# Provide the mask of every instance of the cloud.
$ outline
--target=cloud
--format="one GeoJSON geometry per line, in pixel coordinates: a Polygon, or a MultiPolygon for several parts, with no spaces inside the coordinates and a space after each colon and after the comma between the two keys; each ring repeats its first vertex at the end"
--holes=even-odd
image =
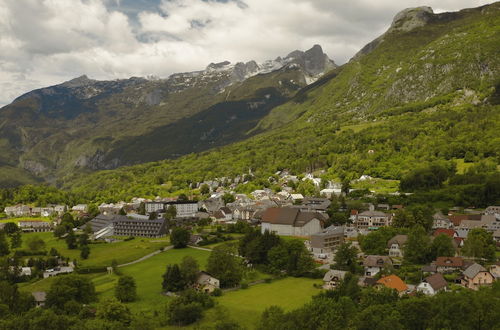
{"type": "MultiPolygon", "coordinates": [[[[394,15],[402,9],[420,5],[420,1],[408,0],[352,0],[348,1],[328,0],[120,0],[0,0],[0,106],[8,103],[24,92],[64,81],[82,74],[98,79],[111,79],[150,75],[165,77],[172,73],[203,69],[209,62],[255,60],[260,61],[285,55],[296,49],[307,49],[318,42],[336,63],[344,63],[365,44],[374,39],[388,28],[394,15]]],[[[428,0],[427,4],[443,11],[478,6],[492,1],[440,0],[428,0]]]]}

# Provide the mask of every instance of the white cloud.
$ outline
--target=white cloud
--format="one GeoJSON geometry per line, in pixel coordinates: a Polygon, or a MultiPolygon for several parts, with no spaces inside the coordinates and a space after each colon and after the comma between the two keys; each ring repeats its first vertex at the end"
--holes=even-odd
{"type": "MultiPolygon", "coordinates": [[[[296,49],[306,49],[317,43],[338,63],[344,63],[365,44],[381,34],[390,24],[393,16],[403,8],[421,5],[419,0],[349,0],[245,0],[220,2],[213,0],[163,0],[159,7],[144,8],[137,12],[133,22],[125,13],[110,9],[109,4],[120,5],[120,0],[0,0],[0,106],[10,102],[19,95],[30,90],[61,82],[82,74],[99,79],[111,79],[152,74],[162,76],[177,72],[201,69],[211,62],[226,60],[234,61],[263,60],[286,54],[296,49]]],[[[441,11],[478,6],[492,1],[442,0],[428,0],[426,5],[435,6],[441,11]]]]}

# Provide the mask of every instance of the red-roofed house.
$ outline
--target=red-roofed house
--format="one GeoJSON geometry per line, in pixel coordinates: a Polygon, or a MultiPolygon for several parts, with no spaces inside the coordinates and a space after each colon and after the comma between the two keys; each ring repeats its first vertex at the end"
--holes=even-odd
{"type": "Polygon", "coordinates": [[[407,285],[405,284],[401,278],[395,275],[391,275],[384,277],[380,278],[377,282],[376,287],[386,287],[388,288],[397,290],[398,294],[401,295],[408,292],[409,289],[407,285]]]}

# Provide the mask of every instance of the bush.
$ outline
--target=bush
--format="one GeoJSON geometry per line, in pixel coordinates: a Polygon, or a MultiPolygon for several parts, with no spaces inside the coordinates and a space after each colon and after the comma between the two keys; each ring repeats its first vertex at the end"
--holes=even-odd
{"type": "Polygon", "coordinates": [[[214,296],[218,297],[223,295],[223,291],[219,288],[217,288],[212,292],[212,296],[214,296]]]}
{"type": "Polygon", "coordinates": [[[249,286],[247,282],[244,282],[242,283],[240,288],[243,289],[247,289],[249,286]]]}

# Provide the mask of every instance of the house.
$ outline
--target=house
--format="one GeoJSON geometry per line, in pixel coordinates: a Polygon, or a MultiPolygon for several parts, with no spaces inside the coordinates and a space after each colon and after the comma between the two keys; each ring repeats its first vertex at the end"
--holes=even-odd
{"type": "Polygon", "coordinates": [[[446,235],[453,239],[457,237],[459,237],[458,236],[457,232],[453,229],[443,228],[437,228],[433,233],[433,237],[436,237],[442,234],[446,235]]]}
{"type": "Polygon", "coordinates": [[[422,273],[429,273],[433,274],[437,273],[437,266],[435,264],[431,263],[430,265],[425,265],[421,267],[421,269],[422,273]]]}
{"type": "Polygon", "coordinates": [[[398,257],[402,258],[404,255],[404,250],[403,248],[406,243],[408,239],[408,235],[396,235],[388,241],[387,246],[389,250],[389,256],[392,257],[398,257]]]}
{"type": "Polygon", "coordinates": [[[87,212],[88,208],[88,205],[86,204],[78,204],[72,207],[72,211],[83,213],[87,212]]]}
{"type": "Polygon", "coordinates": [[[367,255],[364,260],[363,263],[365,270],[365,275],[368,276],[374,276],[378,273],[385,268],[387,268],[392,267],[392,263],[391,259],[387,256],[371,255],[367,255]]]}
{"type": "Polygon", "coordinates": [[[320,195],[330,199],[333,197],[331,196],[339,196],[343,193],[342,192],[340,188],[325,188],[327,189],[323,189],[320,191],[320,195]]]}
{"type": "Polygon", "coordinates": [[[29,267],[21,267],[20,277],[21,276],[31,276],[32,274],[31,268],[29,267]]]}
{"type": "Polygon", "coordinates": [[[381,278],[377,281],[375,287],[385,287],[391,289],[395,289],[398,293],[399,295],[403,295],[403,294],[408,292],[409,288],[408,287],[403,281],[401,278],[395,275],[390,275],[381,278]]]}
{"type": "Polygon", "coordinates": [[[427,295],[433,296],[434,295],[440,291],[446,291],[448,287],[445,279],[442,274],[438,273],[437,273],[424,278],[424,279],[421,283],[417,285],[416,290],[423,293],[427,295]]]}
{"type": "Polygon", "coordinates": [[[19,221],[18,224],[19,228],[24,232],[47,232],[52,230],[52,224],[49,222],[37,220],[34,220],[30,221],[19,221]]]}
{"type": "Polygon", "coordinates": [[[145,212],[149,214],[154,212],[156,213],[160,213],[165,211],[165,203],[163,202],[151,201],[153,202],[146,202],[145,205],[145,212]]]}
{"type": "Polygon", "coordinates": [[[43,274],[43,278],[46,278],[56,276],[62,274],[68,274],[73,272],[74,270],[74,268],[70,266],[63,266],[59,267],[54,267],[56,268],[46,270],[43,274]]]}
{"type": "Polygon", "coordinates": [[[314,211],[319,212],[326,213],[331,203],[330,199],[324,198],[319,198],[307,197],[302,200],[302,201],[301,205],[298,205],[294,207],[300,208],[301,211],[307,211],[311,212],[314,211]]]}
{"type": "Polygon", "coordinates": [[[493,215],[498,214],[500,215],[500,206],[488,206],[485,210],[485,214],[493,215]]]}
{"type": "Polygon", "coordinates": [[[388,204],[378,204],[377,207],[377,209],[382,210],[386,210],[386,211],[390,210],[390,205],[388,204]]]}
{"type": "Polygon", "coordinates": [[[437,272],[442,273],[447,273],[455,271],[460,270],[463,268],[464,264],[464,260],[460,257],[437,257],[436,261],[434,263],[436,266],[437,272]]]}
{"type": "Polygon", "coordinates": [[[493,234],[493,238],[494,240],[497,244],[498,246],[500,243],[500,229],[498,230],[496,230],[493,234]]]}
{"type": "Polygon", "coordinates": [[[166,211],[166,209],[171,206],[174,206],[176,210],[176,217],[183,218],[195,217],[196,213],[197,211],[198,213],[198,202],[196,201],[181,201],[177,200],[179,201],[174,201],[166,202],[164,207],[166,211]]]}
{"type": "Polygon", "coordinates": [[[203,201],[199,203],[200,210],[201,209],[203,209],[207,211],[205,212],[211,213],[215,212],[225,205],[221,198],[210,198],[208,199],[203,201]]]}
{"type": "Polygon", "coordinates": [[[204,240],[203,239],[201,236],[202,235],[191,234],[190,237],[189,241],[189,245],[197,245],[204,240]]]}
{"type": "Polygon", "coordinates": [[[317,233],[311,235],[311,241],[310,245],[314,253],[325,253],[332,252],[339,246],[344,242],[344,226],[339,226],[337,227],[332,225],[317,233]]]}
{"type": "Polygon", "coordinates": [[[324,275],[323,280],[324,283],[323,288],[328,290],[335,289],[338,285],[344,278],[347,273],[346,271],[338,270],[332,270],[334,269],[330,270],[324,275]]]}
{"type": "Polygon", "coordinates": [[[449,228],[453,226],[453,225],[449,218],[445,216],[440,212],[433,214],[433,227],[431,228],[449,228]]]}
{"type": "Polygon", "coordinates": [[[166,219],[161,219],[149,220],[148,218],[137,215],[132,216],[114,215],[116,214],[108,215],[100,214],[83,226],[82,229],[86,228],[89,225],[96,239],[114,235],[119,236],[126,236],[159,237],[164,236],[167,230],[166,225],[166,219]]]}
{"type": "Polygon", "coordinates": [[[202,271],[199,274],[195,284],[195,288],[200,291],[203,292],[207,293],[211,293],[216,289],[220,288],[220,281],[209,274],[209,273],[202,271]]]}
{"type": "Polygon", "coordinates": [[[391,214],[387,214],[383,212],[379,211],[366,211],[357,215],[356,220],[354,224],[359,229],[367,229],[372,230],[377,229],[380,227],[388,226],[391,224],[392,216],[391,214]]]}
{"type": "Polygon", "coordinates": [[[489,271],[493,276],[495,279],[499,279],[500,277],[500,262],[497,262],[497,263],[490,266],[489,271]]]}
{"type": "Polygon", "coordinates": [[[479,214],[455,214],[448,216],[448,217],[450,221],[453,225],[454,227],[458,227],[461,225],[462,221],[467,220],[480,221],[481,219],[481,215],[479,214]]]}
{"type": "Polygon", "coordinates": [[[486,269],[482,266],[476,263],[472,264],[463,271],[463,277],[461,280],[461,284],[467,288],[475,290],[478,290],[480,286],[491,285],[495,280],[494,276],[486,269]]]}
{"type": "Polygon", "coordinates": [[[290,194],[289,199],[291,199],[295,204],[295,202],[299,202],[303,200],[304,198],[305,197],[301,194],[290,194]]]}
{"type": "Polygon", "coordinates": [[[4,213],[11,217],[15,217],[30,216],[31,214],[31,210],[29,206],[23,205],[17,205],[15,206],[9,206],[4,208],[4,213]]]}
{"type": "Polygon", "coordinates": [[[233,218],[233,212],[227,207],[221,207],[219,211],[221,212],[224,217],[225,220],[227,221],[231,221],[233,218]]]}
{"type": "Polygon", "coordinates": [[[325,216],[316,212],[303,212],[296,208],[286,207],[282,208],[268,208],[262,215],[261,226],[262,234],[267,230],[283,236],[310,236],[321,231],[325,220],[326,220],[325,216]]]}
{"type": "Polygon", "coordinates": [[[248,221],[251,219],[255,211],[250,207],[237,207],[233,212],[233,219],[237,220],[241,220],[248,221]]]}
{"type": "Polygon", "coordinates": [[[40,291],[35,291],[37,292],[32,292],[32,296],[33,296],[35,301],[36,307],[42,307],[45,305],[46,299],[46,292],[40,291]]]}

